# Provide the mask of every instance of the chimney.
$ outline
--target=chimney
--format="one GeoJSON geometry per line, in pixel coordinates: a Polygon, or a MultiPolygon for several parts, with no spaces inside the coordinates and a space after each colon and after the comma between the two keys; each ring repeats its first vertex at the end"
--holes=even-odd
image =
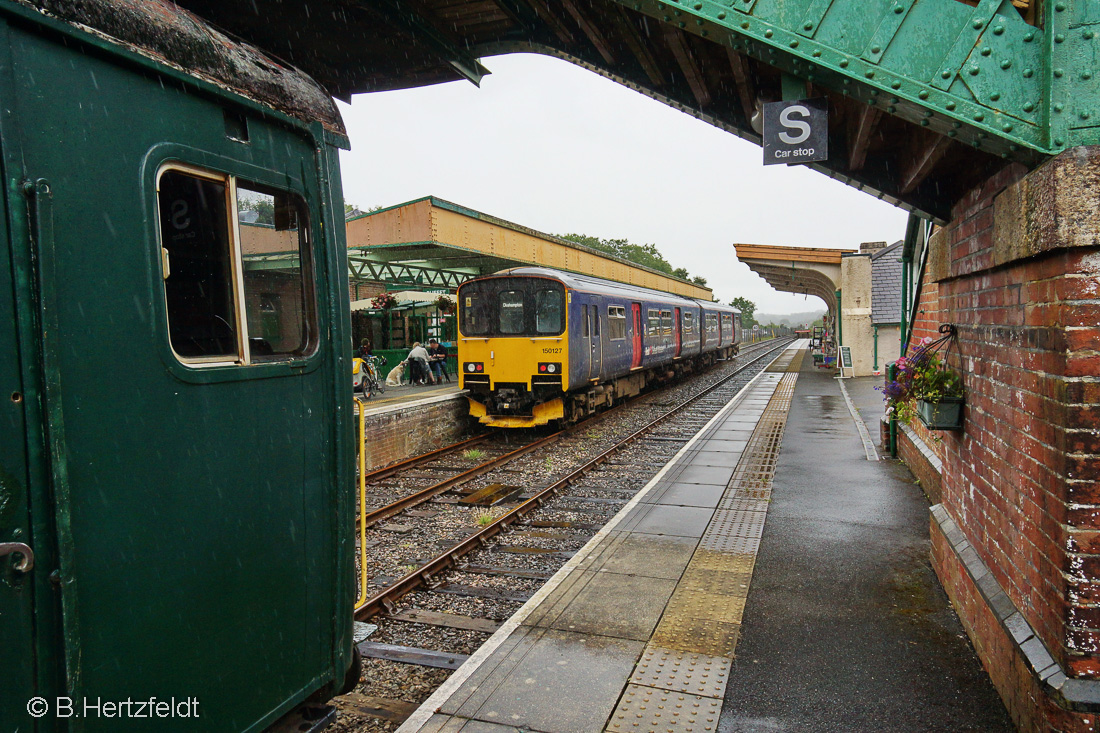
{"type": "Polygon", "coordinates": [[[863,242],[860,246],[860,253],[871,253],[884,248],[888,245],[885,241],[878,241],[876,242],[863,242]]]}

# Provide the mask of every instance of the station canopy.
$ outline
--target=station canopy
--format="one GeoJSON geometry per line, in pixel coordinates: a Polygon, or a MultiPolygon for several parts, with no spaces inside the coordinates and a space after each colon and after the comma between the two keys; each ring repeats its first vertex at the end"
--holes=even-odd
{"type": "Polygon", "coordinates": [[[518,266],[542,266],[630,284],[708,301],[713,300],[712,289],[604,253],[583,245],[516,224],[434,197],[426,197],[351,218],[347,222],[349,276],[354,290],[355,283],[384,283],[393,290],[453,290],[465,280],[518,266]]]}
{"type": "Polygon", "coordinates": [[[784,292],[817,296],[823,300],[831,313],[836,313],[836,290],[841,287],[841,265],[844,254],[854,254],[857,250],[848,250],[749,244],[734,244],[737,258],[754,272],[762,277],[775,289],[784,292]]]}
{"type": "MultiPolygon", "coordinates": [[[[925,217],[946,221],[966,194],[1007,166],[1030,168],[1069,147],[1100,144],[1100,18],[1100,4],[1094,0],[557,0],[315,0],[258,4],[253,0],[178,0],[180,5],[308,72],[335,96],[346,100],[356,93],[414,87],[464,79],[479,83],[489,56],[532,51],[568,60],[760,145],[762,107],[766,102],[803,98],[823,99],[828,112],[828,160],[808,163],[809,167],[925,217]]],[[[674,148],[676,139],[654,139],[651,144],[674,148]]]]}

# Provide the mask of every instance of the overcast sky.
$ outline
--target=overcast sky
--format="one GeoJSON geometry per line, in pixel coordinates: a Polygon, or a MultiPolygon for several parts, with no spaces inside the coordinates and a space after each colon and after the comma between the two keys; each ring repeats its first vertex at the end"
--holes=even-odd
{"type": "Polygon", "coordinates": [[[692,275],[703,275],[722,302],[742,295],[757,303],[759,312],[786,313],[823,309],[820,299],[777,292],[734,257],[733,242],[855,249],[863,241],[896,241],[904,236],[906,213],[814,171],[794,166],[763,166],[760,148],[586,70],[555,58],[518,54],[482,60],[492,72],[478,88],[466,81],[402,91],[357,95],[351,105],[341,105],[353,149],[341,155],[345,200],[360,207],[387,206],[431,195],[550,234],[576,233],[655,244],[673,267],[686,267],[692,275]]]}

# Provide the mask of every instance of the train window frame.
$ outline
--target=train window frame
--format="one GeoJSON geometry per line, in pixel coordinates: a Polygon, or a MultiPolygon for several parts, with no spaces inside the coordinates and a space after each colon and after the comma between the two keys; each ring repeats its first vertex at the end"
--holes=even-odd
{"type": "Polygon", "coordinates": [[[661,310],[661,327],[663,335],[671,335],[673,332],[673,315],[671,310],[661,310]]]}
{"type": "Polygon", "coordinates": [[[694,333],[694,322],[693,313],[686,310],[682,312],[682,327],[684,333],[694,333]]]}
{"type": "Polygon", "coordinates": [[[317,303],[319,287],[312,227],[313,217],[305,198],[300,191],[255,180],[254,176],[200,166],[169,158],[156,167],[152,182],[155,241],[159,251],[160,297],[164,310],[165,335],[169,351],[177,362],[188,368],[205,369],[216,367],[255,367],[311,360],[320,350],[320,318],[317,303]],[[172,305],[169,301],[167,282],[171,275],[171,258],[169,250],[165,245],[161,194],[164,175],[175,173],[224,186],[225,221],[217,224],[224,225],[229,263],[228,288],[233,317],[232,336],[236,347],[234,352],[207,356],[181,355],[173,336],[172,305]],[[301,329],[305,336],[301,350],[262,356],[249,337],[247,319],[249,311],[246,299],[244,254],[242,250],[238,200],[238,182],[244,183],[255,192],[256,187],[297,199],[295,206],[299,220],[298,233],[300,282],[302,287],[301,329]]]}
{"type": "Polygon", "coordinates": [[[526,319],[526,293],[522,290],[510,289],[512,290],[501,290],[497,295],[497,332],[503,336],[523,336],[527,330],[526,319]],[[504,327],[503,314],[504,316],[504,296],[507,294],[519,294],[519,326],[518,330],[506,330],[504,327]]]}
{"type": "Polygon", "coordinates": [[[656,336],[660,336],[661,332],[661,313],[660,309],[647,309],[646,335],[651,337],[656,336]]]}
{"type": "Polygon", "coordinates": [[[581,309],[582,337],[583,338],[587,339],[591,337],[591,333],[589,315],[589,306],[586,304],[582,304],[581,309]]]}
{"type": "Polygon", "coordinates": [[[627,323],[626,308],[622,306],[608,306],[607,311],[609,340],[613,341],[626,340],[627,336],[626,321],[627,323]]]}
{"type": "Polygon", "coordinates": [[[537,337],[544,337],[561,335],[564,330],[564,325],[567,309],[567,300],[564,291],[556,288],[536,287],[534,291],[534,332],[537,337]],[[556,300],[557,318],[551,329],[544,330],[542,325],[543,321],[543,308],[545,304],[541,298],[546,294],[551,294],[556,300]]]}

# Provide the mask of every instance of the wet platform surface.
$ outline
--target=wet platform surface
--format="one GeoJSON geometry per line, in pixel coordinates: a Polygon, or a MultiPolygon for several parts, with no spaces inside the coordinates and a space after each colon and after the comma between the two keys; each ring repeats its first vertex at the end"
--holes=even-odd
{"type": "Polygon", "coordinates": [[[361,392],[354,392],[356,398],[363,401],[366,410],[372,411],[378,408],[395,409],[403,405],[431,399],[454,398],[461,390],[458,376],[452,376],[451,381],[433,385],[411,385],[387,386],[384,393],[375,394],[366,399],[361,392]]]}
{"type": "MultiPolygon", "coordinates": [[[[815,371],[803,349],[791,348],[743,390],[643,490],[404,724],[400,733],[517,730],[571,733],[610,731],[706,731],[1011,730],[1003,708],[933,576],[928,561],[928,506],[903,465],[869,459],[851,410],[833,374],[815,371]]],[[[867,406],[869,383],[848,381],[854,404],[867,406]]]]}

